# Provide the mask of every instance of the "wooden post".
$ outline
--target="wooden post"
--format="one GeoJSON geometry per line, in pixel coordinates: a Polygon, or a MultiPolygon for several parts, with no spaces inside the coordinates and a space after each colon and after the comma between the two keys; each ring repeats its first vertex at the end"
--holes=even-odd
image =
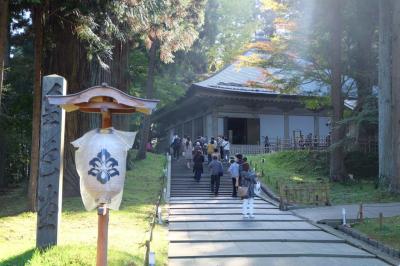
{"type": "Polygon", "coordinates": [[[106,266],[107,264],[107,259],[108,237],[108,229],[109,215],[109,211],[106,205],[105,204],[101,204],[98,208],[98,229],[97,250],[97,256],[96,265],[99,266],[106,266]]]}
{"type": "Polygon", "coordinates": [[[36,246],[41,249],[57,244],[58,238],[58,233],[61,217],[62,196],[63,162],[64,133],[65,113],[60,107],[50,104],[46,96],[49,95],[65,95],[66,91],[66,81],[63,77],[55,75],[43,76],[42,91],[42,100],[40,138],[39,171],[38,179],[37,224],[36,246]]]}
{"type": "MultiPolygon", "coordinates": [[[[97,255],[96,266],[106,266],[107,264],[108,237],[109,212],[107,207],[103,202],[98,208],[98,227],[97,250],[97,255]]],[[[102,120],[102,129],[108,128],[112,126],[112,116],[110,111],[106,108],[101,110],[102,120]]],[[[103,99],[106,100],[108,99],[103,99]]]]}
{"type": "Polygon", "coordinates": [[[359,212],[359,217],[360,223],[363,223],[363,203],[360,203],[359,212]]]}
{"type": "Polygon", "coordinates": [[[379,225],[381,231],[383,228],[383,214],[381,211],[379,214],[379,225]]]}

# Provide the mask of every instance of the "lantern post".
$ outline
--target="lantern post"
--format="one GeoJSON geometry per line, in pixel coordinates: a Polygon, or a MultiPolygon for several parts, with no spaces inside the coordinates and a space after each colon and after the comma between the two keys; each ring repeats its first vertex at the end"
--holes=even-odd
{"type": "MultiPolygon", "coordinates": [[[[107,260],[108,238],[108,231],[109,215],[109,211],[105,203],[101,203],[98,207],[97,211],[98,217],[98,230],[97,247],[96,266],[103,266],[107,265],[107,260]]],[[[101,128],[104,129],[108,128],[112,126],[112,117],[111,113],[108,109],[104,108],[101,111],[101,128]]]]}
{"type": "MultiPolygon", "coordinates": [[[[51,95],[47,96],[48,100],[50,104],[58,105],[67,112],[79,110],[81,112],[96,113],[101,113],[101,130],[112,128],[112,114],[130,114],[136,112],[140,112],[146,114],[150,114],[159,101],[150,99],[143,99],[131,96],[115,88],[109,86],[104,83],[100,86],[94,86],[78,93],[64,96],[58,95],[51,95]]],[[[97,191],[95,201],[97,205],[98,223],[97,255],[96,262],[96,266],[107,266],[107,260],[108,232],[109,212],[109,208],[119,209],[120,200],[116,205],[118,206],[111,207],[103,197],[102,192],[97,191]]],[[[81,189],[82,191],[82,184],[85,180],[86,176],[81,176],[89,171],[76,169],[80,175],[81,189]]],[[[82,199],[87,210],[92,210],[95,206],[90,205],[86,202],[81,190],[82,199]]],[[[107,181],[99,180],[95,187],[100,187],[107,184],[107,181]]],[[[132,144],[136,133],[131,133],[133,137],[132,144]]],[[[115,172],[120,176],[120,171],[115,172]]],[[[98,156],[104,156],[100,152],[98,156]]],[[[122,194],[123,187],[120,189],[122,194]]],[[[104,194],[108,196],[106,191],[104,194]]],[[[126,169],[123,169],[124,174],[126,169]]],[[[125,176],[121,178],[124,180],[125,176]]],[[[86,152],[84,150],[80,152],[86,152]]],[[[93,182],[93,180],[88,181],[93,182]]]]}

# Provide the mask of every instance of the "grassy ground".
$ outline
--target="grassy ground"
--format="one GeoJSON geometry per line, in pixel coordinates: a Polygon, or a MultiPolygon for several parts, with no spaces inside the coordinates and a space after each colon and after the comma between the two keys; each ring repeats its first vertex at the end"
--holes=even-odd
{"type": "MultiPolygon", "coordinates": [[[[95,265],[97,233],[97,216],[96,211],[86,212],[79,197],[64,199],[60,234],[59,235],[59,246],[41,253],[35,250],[36,213],[23,212],[25,204],[25,197],[19,190],[0,197],[0,265],[95,265]]],[[[144,245],[149,228],[149,223],[154,210],[154,206],[161,188],[161,183],[162,170],[164,166],[164,157],[160,155],[148,154],[148,158],[143,161],[135,162],[133,171],[128,171],[120,211],[111,211],[109,225],[109,265],[139,265],[143,264],[145,249],[144,245]]],[[[166,258],[162,258],[163,250],[167,250],[166,233],[166,228],[160,225],[156,227],[153,242],[157,242],[155,249],[159,251],[158,265],[166,265],[166,258]]]]}
{"type": "MultiPolygon", "coordinates": [[[[277,186],[278,182],[288,182],[292,183],[306,181],[328,181],[328,159],[326,153],[313,152],[307,151],[288,151],[264,155],[250,156],[247,158],[251,161],[252,167],[256,166],[257,172],[264,172],[263,180],[273,191],[278,192],[277,186]],[[262,161],[263,157],[265,160],[264,164],[262,161]]],[[[355,182],[334,182],[330,183],[330,196],[332,204],[357,203],[385,202],[400,201],[400,195],[393,195],[379,189],[376,189],[374,181],[369,179],[355,182]]]]}
{"type": "Polygon", "coordinates": [[[358,224],[354,225],[354,228],[374,239],[375,239],[395,248],[400,250],[400,216],[397,216],[383,219],[383,225],[381,230],[379,223],[379,219],[366,219],[363,224],[358,224]]]}

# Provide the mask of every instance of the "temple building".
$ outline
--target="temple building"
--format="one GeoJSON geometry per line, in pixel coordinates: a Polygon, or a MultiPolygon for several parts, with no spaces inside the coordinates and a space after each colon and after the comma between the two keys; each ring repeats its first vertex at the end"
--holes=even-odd
{"type": "MultiPolygon", "coordinates": [[[[194,139],[200,136],[210,137],[227,136],[233,145],[264,145],[265,136],[268,136],[270,142],[295,139],[301,136],[305,138],[312,135],[313,139],[325,139],[330,131],[330,122],[329,113],[327,109],[312,110],[305,108],[305,100],[316,96],[310,96],[310,93],[321,88],[326,89],[326,87],[316,82],[312,82],[300,87],[294,92],[285,92],[285,90],[268,89],[268,79],[265,74],[265,69],[257,67],[241,66],[237,62],[228,66],[212,76],[202,81],[192,84],[185,95],[172,106],[166,107],[154,113],[153,119],[167,136],[168,140],[174,133],[182,136],[186,135],[194,139]]],[[[355,101],[347,100],[346,104],[350,109],[355,101]]],[[[268,71],[278,73],[278,69],[268,69],[268,71]]]]}

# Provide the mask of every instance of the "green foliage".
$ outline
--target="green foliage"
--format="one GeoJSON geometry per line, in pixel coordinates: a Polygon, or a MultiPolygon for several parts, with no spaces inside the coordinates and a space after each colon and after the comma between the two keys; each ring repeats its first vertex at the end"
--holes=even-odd
{"type": "MultiPolygon", "coordinates": [[[[67,246],[56,246],[46,250],[42,252],[36,251],[26,265],[32,266],[51,265],[64,265],[79,266],[84,265],[91,266],[95,264],[93,260],[96,256],[96,246],[69,245],[67,246]]],[[[114,250],[109,250],[108,264],[117,266],[127,264],[131,261],[131,257],[130,253],[126,252],[122,252],[114,250]]]]}
{"type": "Polygon", "coordinates": [[[208,46],[208,50],[206,51],[208,59],[209,70],[214,71],[219,69],[230,62],[245,49],[246,45],[251,41],[251,38],[255,31],[257,26],[256,17],[257,10],[255,9],[256,1],[252,0],[223,0],[221,1],[211,0],[209,4],[209,9],[205,12],[209,13],[208,17],[211,21],[205,25],[216,27],[212,29],[214,32],[213,34],[215,41],[208,46]]]}
{"type": "Polygon", "coordinates": [[[306,98],[302,100],[305,107],[310,110],[315,110],[315,111],[328,108],[331,106],[330,101],[330,97],[319,97],[317,98],[306,98]]]}
{"type": "MultiPolygon", "coordinates": [[[[324,181],[329,182],[329,155],[325,152],[318,152],[302,150],[300,151],[288,151],[275,153],[266,155],[248,156],[249,161],[252,163],[252,167],[257,166],[257,172],[263,172],[264,176],[262,178],[263,182],[278,194],[278,189],[277,184],[281,182],[300,183],[305,181],[310,182],[317,182],[324,181]],[[264,164],[261,159],[265,160],[264,164]]],[[[376,202],[393,202],[400,201],[400,195],[391,194],[386,191],[377,188],[374,179],[372,181],[364,176],[356,176],[358,180],[343,182],[330,182],[330,200],[332,204],[342,204],[376,202]]],[[[358,167],[360,174],[362,167],[368,168],[370,160],[356,159],[363,161],[363,165],[359,164],[352,167],[358,167]]]]}
{"type": "Polygon", "coordinates": [[[352,152],[348,152],[345,158],[345,164],[347,172],[354,175],[354,178],[359,179],[371,178],[372,179],[378,177],[378,167],[379,169],[378,160],[378,155],[375,153],[365,153],[358,151],[354,151],[352,152]]]}
{"type": "Polygon", "coordinates": [[[277,153],[273,155],[271,159],[276,163],[279,163],[282,167],[290,169],[297,173],[304,175],[313,176],[327,176],[328,174],[327,170],[328,166],[327,153],[325,152],[317,152],[305,150],[300,151],[289,151],[277,153]]]}
{"type": "Polygon", "coordinates": [[[9,64],[5,72],[5,79],[3,95],[0,113],[0,137],[1,141],[0,148],[0,187],[10,185],[14,186],[23,180],[27,180],[29,166],[30,154],[31,132],[32,98],[33,76],[33,57],[32,36],[29,28],[25,28],[27,22],[22,13],[17,13],[16,17],[20,19],[21,25],[14,25],[15,29],[22,29],[18,27],[21,26],[26,30],[13,34],[10,38],[11,49],[12,56],[9,60],[9,64]]]}
{"type": "Polygon", "coordinates": [[[392,217],[384,217],[382,229],[380,227],[379,223],[379,219],[365,219],[363,223],[358,223],[354,225],[354,228],[369,236],[370,238],[375,239],[384,243],[396,249],[400,250],[400,216],[396,216],[392,217]]]}

